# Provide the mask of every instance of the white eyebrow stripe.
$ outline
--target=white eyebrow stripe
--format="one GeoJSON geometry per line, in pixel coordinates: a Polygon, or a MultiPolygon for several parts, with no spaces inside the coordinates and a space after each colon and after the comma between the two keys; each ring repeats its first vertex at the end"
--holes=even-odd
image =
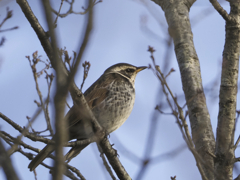
{"type": "Polygon", "coordinates": [[[127,79],[131,82],[133,83],[135,82],[131,81],[133,80],[128,77],[118,72],[108,72],[110,73],[114,73],[118,74],[127,79]]]}

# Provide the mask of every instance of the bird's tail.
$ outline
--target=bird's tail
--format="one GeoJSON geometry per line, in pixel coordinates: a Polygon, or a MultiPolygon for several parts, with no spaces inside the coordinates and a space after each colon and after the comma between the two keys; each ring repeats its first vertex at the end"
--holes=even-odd
{"type": "Polygon", "coordinates": [[[65,156],[65,158],[64,156],[65,161],[70,162],[72,158],[76,157],[83,149],[89,145],[90,144],[87,144],[85,145],[72,147],[65,156]]]}
{"type": "Polygon", "coordinates": [[[50,144],[46,146],[39,152],[39,153],[30,163],[28,167],[31,170],[29,171],[33,171],[46,157],[53,152],[55,148],[54,145],[50,145],[50,144]]]}

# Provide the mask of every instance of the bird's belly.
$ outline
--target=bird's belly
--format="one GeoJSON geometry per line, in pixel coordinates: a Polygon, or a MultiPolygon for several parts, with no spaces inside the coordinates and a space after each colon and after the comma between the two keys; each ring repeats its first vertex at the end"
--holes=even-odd
{"type": "Polygon", "coordinates": [[[119,128],[127,119],[132,111],[135,99],[135,95],[134,91],[124,90],[126,91],[121,91],[115,92],[117,91],[110,92],[110,93],[107,99],[103,102],[102,101],[101,105],[96,109],[93,110],[98,112],[93,114],[98,114],[97,118],[102,127],[109,133],[110,133],[119,128]]]}

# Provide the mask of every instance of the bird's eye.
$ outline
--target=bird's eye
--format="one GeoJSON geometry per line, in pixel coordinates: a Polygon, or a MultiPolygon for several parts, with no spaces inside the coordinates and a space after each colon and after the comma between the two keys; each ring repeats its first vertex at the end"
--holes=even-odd
{"type": "Polygon", "coordinates": [[[129,68],[125,70],[127,71],[125,72],[131,73],[135,71],[134,69],[129,68]]]}

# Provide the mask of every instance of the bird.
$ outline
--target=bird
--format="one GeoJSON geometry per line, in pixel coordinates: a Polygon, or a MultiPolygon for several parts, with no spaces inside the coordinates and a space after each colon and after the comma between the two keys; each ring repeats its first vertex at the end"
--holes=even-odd
{"type": "MultiPolygon", "coordinates": [[[[107,68],[104,72],[84,93],[85,98],[88,105],[101,126],[105,130],[107,134],[109,134],[117,129],[126,121],[130,114],[133,108],[135,100],[135,80],[137,73],[147,68],[146,66],[137,67],[127,63],[118,63],[107,68]]],[[[77,105],[73,105],[68,112],[65,117],[68,125],[67,129],[68,135],[68,141],[75,139],[80,140],[88,139],[90,137],[94,134],[94,131],[90,120],[88,119],[77,105]]],[[[41,150],[29,164],[28,168],[32,171],[50,154],[54,151],[55,147],[53,144],[48,144],[41,150]]],[[[73,158],[77,156],[88,144],[84,144],[86,145],[72,147],[69,152],[65,156],[65,160],[68,162],[73,158]]],[[[54,141],[54,135],[53,138],[54,141]]]]}

